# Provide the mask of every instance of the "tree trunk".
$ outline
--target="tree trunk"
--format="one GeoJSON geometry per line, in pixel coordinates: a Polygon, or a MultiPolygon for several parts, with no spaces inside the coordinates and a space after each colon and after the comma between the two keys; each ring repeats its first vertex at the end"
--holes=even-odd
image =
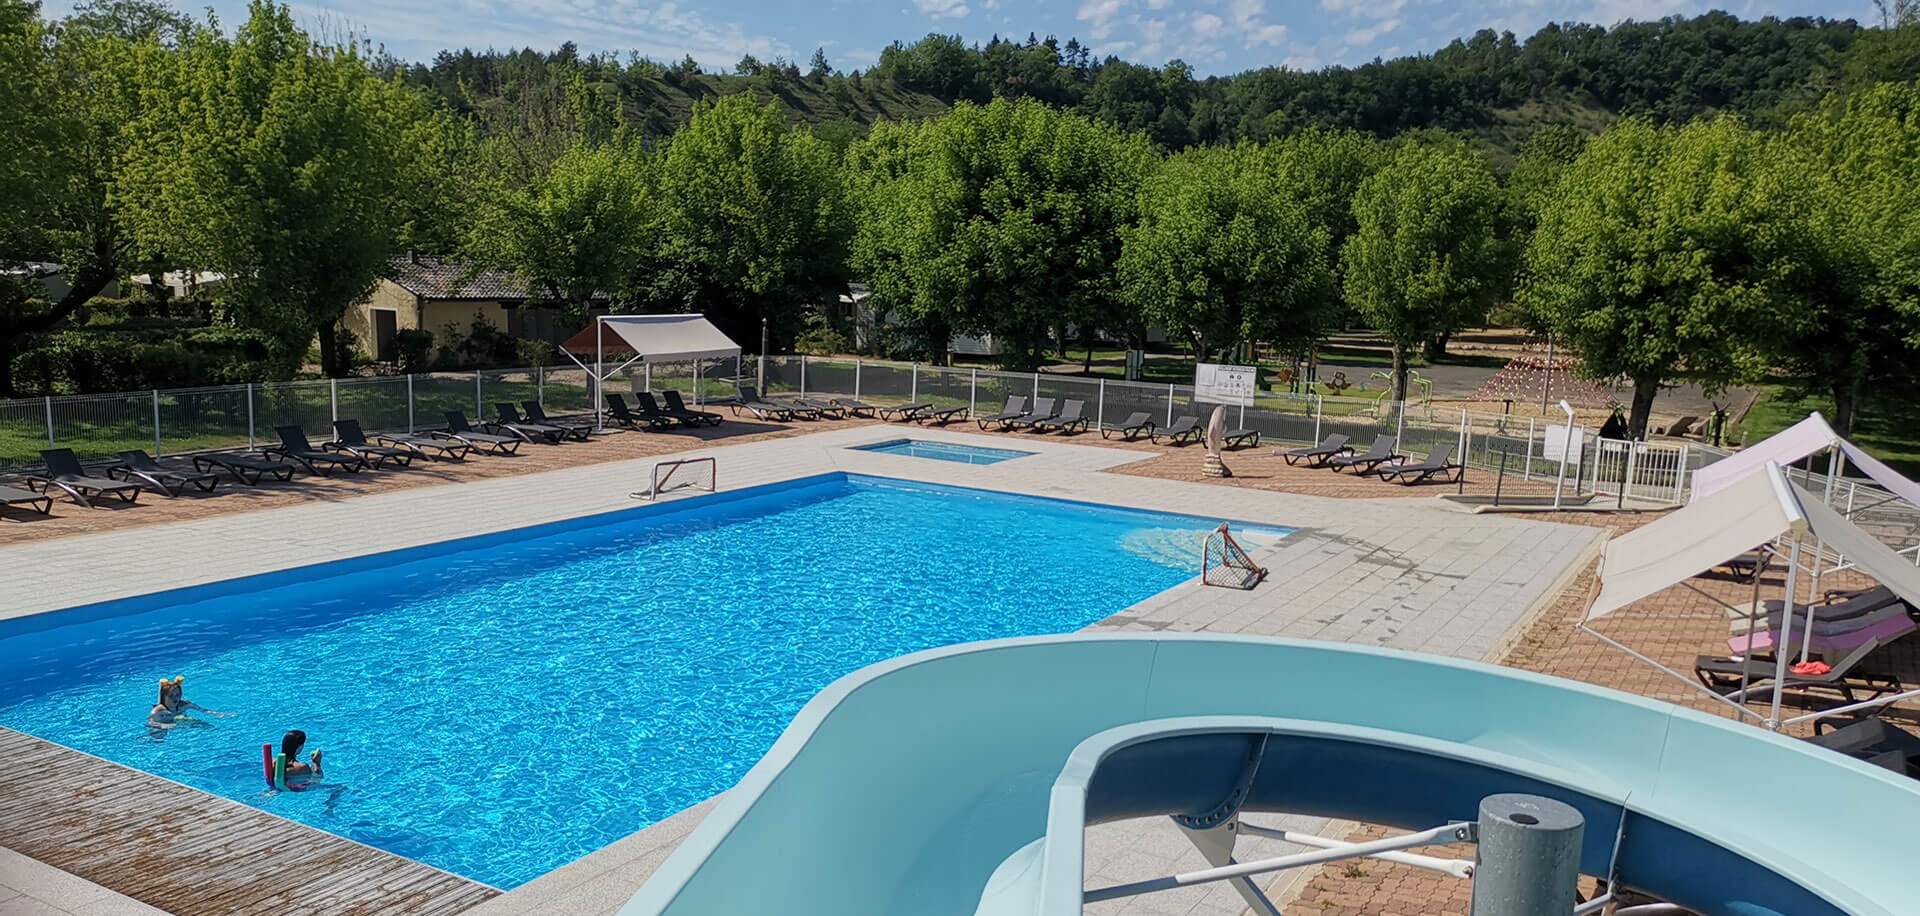
{"type": "Polygon", "coordinates": [[[1407,398],[1408,380],[1407,347],[1403,342],[1396,340],[1391,345],[1392,362],[1391,370],[1393,389],[1393,400],[1404,404],[1407,398]]]}
{"type": "Polygon", "coordinates": [[[338,378],[340,369],[337,357],[337,329],[336,322],[329,320],[321,324],[318,330],[322,374],[328,378],[338,378]]]}
{"type": "Polygon", "coordinates": [[[1661,376],[1635,377],[1628,426],[1628,438],[1638,441],[1645,438],[1652,407],[1660,386],[1661,376]]]}
{"type": "Polygon", "coordinates": [[[1443,332],[1435,338],[1426,341],[1423,346],[1423,356],[1430,363],[1443,359],[1446,354],[1447,346],[1452,332],[1443,332]]]}
{"type": "Polygon", "coordinates": [[[0,397],[11,397],[16,394],[12,372],[12,361],[14,353],[14,338],[10,336],[0,336],[0,397]]]}
{"type": "Polygon", "coordinates": [[[1831,419],[1831,424],[1836,432],[1843,437],[1850,437],[1857,420],[1864,389],[1863,381],[1858,372],[1850,372],[1836,378],[1831,390],[1835,405],[1834,415],[1831,419]]]}

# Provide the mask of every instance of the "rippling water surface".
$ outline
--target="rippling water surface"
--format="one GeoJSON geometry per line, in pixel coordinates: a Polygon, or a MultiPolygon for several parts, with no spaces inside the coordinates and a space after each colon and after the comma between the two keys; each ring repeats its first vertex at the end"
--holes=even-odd
{"type": "Polygon", "coordinates": [[[535,529],[450,550],[401,552],[386,566],[264,576],[213,598],[190,591],[158,607],[53,628],[33,619],[0,626],[0,723],[492,884],[511,888],[731,786],[762,755],[802,704],[834,678],[877,660],[948,643],[1076,630],[1194,575],[1203,520],[838,476],[605,517],[605,523],[535,529]],[[258,746],[297,726],[326,754],[328,788],[295,793],[264,792],[258,746]],[[234,716],[181,726],[157,741],[143,727],[159,678],[183,673],[189,699],[234,716]]]}

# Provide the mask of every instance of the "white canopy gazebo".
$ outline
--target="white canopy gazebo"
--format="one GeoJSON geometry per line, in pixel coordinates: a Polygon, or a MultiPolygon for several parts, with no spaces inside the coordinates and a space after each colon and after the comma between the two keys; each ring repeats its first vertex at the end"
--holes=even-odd
{"type": "MultiPolygon", "coordinates": [[[[737,379],[741,348],[700,314],[676,314],[672,315],[604,315],[560,345],[561,352],[589,373],[597,427],[601,425],[605,402],[601,390],[602,382],[638,362],[648,370],[649,381],[653,364],[693,362],[697,380],[706,361],[730,358],[735,359],[737,379]],[[610,361],[618,363],[607,369],[610,361]]],[[[698,383],[692,392],[697,403],[701,397],[698,383]]]]}
{"type": "MultiPolygon", "coordinates": [[[[1680,584],[1743,553],[1787,540],[1788,572],[1774,667],[1771,710],[1765,724],[1776,728],[1814,718],[1883,705],[1920,694],[1912,691],[1782,721],[1779,716],[1797,620],[1795,605],[1803,545],[1810,537],[1847,557],[1856,566],[1911,605],[1920,607],[1920,569],[1828,506],[1822,499],[1790,480],[1777,463],[1769,460],[1750,473],[1727,480],[1672,514],[1611,540],[1603,550],[1594,596],[1580,627],[1591,635],[1692,685],[1693,679],[1593,629],[1591,623],[1655,593],[1680,584]]],[[[1744,682],[1735,701],[1695,684],[1698,689],[1734,707],[1743,716],[1754,715],[1741,701],[1749,692],[1744,682]]],[[[1803,661],[1812,638],[1816,608],[1802,608],[1807,633],[1800,652],[1803,661]]],[[[1757,599],[1748,619],[1757,626],[1760,612],[1757,599]]]]}

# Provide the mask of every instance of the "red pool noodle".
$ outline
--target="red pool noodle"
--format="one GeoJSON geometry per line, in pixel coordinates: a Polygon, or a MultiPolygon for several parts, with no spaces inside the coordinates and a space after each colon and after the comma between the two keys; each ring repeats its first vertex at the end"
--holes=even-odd
{"type": "Polygon", "coordinates": [[[263,766],[266,785],[269,789],[275,789],[272,744],[262,744],[262,751],[263,766]]]}

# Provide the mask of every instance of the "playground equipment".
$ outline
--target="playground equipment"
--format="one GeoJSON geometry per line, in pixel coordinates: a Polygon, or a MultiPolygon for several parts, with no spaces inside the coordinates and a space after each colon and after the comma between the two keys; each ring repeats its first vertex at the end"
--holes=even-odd
{"type": "MultiPolygon", "coordinates": [[[[1517,792],[1570,807],[1579,814],[1578,870],[1710,916],[1893,915],[1920,897],[1911,864],[1920,852],[1920,783],[1793,739],[1644,698],[1521,671],[1435,657],[1327,643],[1190,634],[1113,634],[1016,639],[946,647],[893,659],[849,674],[822,691],[621,911],[625,916],[753,913],[1067,916],[1119,890],[1084,887],[1083,830],[1102,821],[1172,814],[1214,863],[1231,862],[1232,837],[1219,830],[1252,812],[1285,812],[1385,824],[1451,843],[1464,822],[1485,842],[1483,804],[1517,792]]],[[[1295,865],[1395,850],[1387,844],[1305,853],[1295,865]]],[[[1201,877],[1229,880],[1289,862],[1219,865],[1201,877]]],[[[1178,885],[1173,875],[1127,893],[1178,885]]]]}
{"type": "MultiPolygon", "coordinates": [[[[1427,409],[1427,419],[1431,419],[1432,383],[1417,371],[1409,369],[1408,374],[1408,383],[1410,388],[1418,388],[1420,392],[1419,403],[1427,409]]],[[[1388,386],[1375,396],[1371,410],[1372,415],[1377,417],[1381,415],[1381,406],[1392,394],[1393,390],[1391,385],[1392,375],[1391,370],[1377,370],[1370,374],[1370,380],[1384,380],[1389,382],[1388,386]]]]}

